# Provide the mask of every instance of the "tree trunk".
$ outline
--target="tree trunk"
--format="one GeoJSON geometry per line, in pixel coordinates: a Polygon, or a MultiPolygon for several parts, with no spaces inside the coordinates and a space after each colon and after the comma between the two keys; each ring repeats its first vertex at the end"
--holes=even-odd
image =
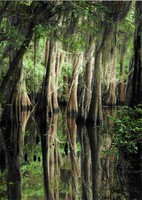
{"type": "Polygon", "coordinates": [[[78,109],[77,94],[77,90],[78,80],[79,70],[82,60],[82,54],[78,55],[75,55],[73,63],[72,81],[71,83],[69,95],[69,98],[67,111],[69,115],[76,115],[78,113],[78,109]]]}
{"type": "Polygon", "coordinates": [[[60,72],[64,57],[62,53],[61,52],[61,44],[59,42],[55,41],[54,43],[53,41],[53,48],[51,54],[52,54],[51,57],[52,61],[51,66],[50,82],[49,95],[49,112],[52,117],[53,113],[57,113],[59,111],[58,98],[58,79],[60,72]]]}
{"type": "MultiPolygon", "coordinates": [[[[103,60],[102,58],[103,66],[103,87],[105,91],[103,91],[104,95],[103,99],[103,103],[106,105],[113,106],[111,105],[116,105],[116,62],[117,58],[116,49],[116,36],[115,31],[110,29],[107,34],[109,34],[108,35],[104,43],[103,54],[103,60]]],[[[115,28],[116,30],[116,25],[115,28]]]]}
{"type": "Polygon", "coordinates": [[[132,56],[132,57],[129,64],[129,71],[127,83],[126,88],[126,105],[130,105],[130,102],[132,94],[132,86],[133,82],[132,84],[133,77],[134,67],[133,69],[134,63],[134,56],[132,56]]]}
{"type": "Polygon", "coordinates": [[[13,90],[11,96],[12,94],[12,103],[14,107],[15,105],[15,109],[19,109],[19,114],[22,111],[29,110],[31,107],[31,102],[28,96],[26,89],[25,81],[23,75],[23,68],[22,59],[18,66],[17,75],[16,73],[17,78],[17,80],[19,76],[19,80],[13,84],[14,86],[13,90]]]}
{"type": "Polygon", "coordinates": [[[102,50],[100,49],[98,50],[96,50],[95,59],[94,77],[93,91],[92,94],[91,102],[89,112],[87,119],[87,123],[90,123],[94,125],[101,124],[102,124],[103,119],[102,118],[102,99],[101,88],[102,70],[101,72],[102,64],[102,50]]]}
{"type": "Polygon", "coordinates": [[[135,27],[134,45],[134,54],[133,69],[134,69],[132,77],[132,93],[131,93],[129,105],[132,106],[142,103],[142,2],[140,1],[138,2],[136,2],[135,19],[136,29],[135,27]]]}
{"type": "Polygon", "coordinates": [[[53,73],[54,87],[52,96],[54,97],[52,99],[53,103],[52,101],[53,105],[53,109],[54,113],[58,112],[59,111],[58,98],[58,79],[60,74],[61,68],[64,58],[64,57],[61,51],[61,44],[58,42],[56,42],[56,63],[55,68],[53,73]]]}
{"type": "Polygon", "coordinates": [[[10,66],[4,78],[0,87],[0,102],[2,102],[4,95],[5,97],[6,92],[10,91],[9,90],[8,88],[11,88],[11,84],[12,80],[16,81],[17,83],[17,76],[13,76],[15,75],[15,70],[17,70],[18,66],[19,63],[27,49],[32,38],[33,34],[34,23],[32,22],[31,22],[28,29],[27,34],[23,43],[20,48],[16,53],[14,57],[12,63],[11,61],[10,66]]]}
{"type": "MultiPolygon", "coordinates": [[[[52,45],[53,45],[51,53],[50,51],[51,58],[50,56],[51,61],[50,66],[51,64],[50,69],[50,74],[49,89],[49,95],[48,100],[49,108],[49,112],[52,117],[53,113],[53,108],[54,110],[53,105],[53,93],[55,89],[55,73],[56,57],[56,46],[54,40],[53,42],[53,37],[52,39],[52,45]]],[[[56,103],[54,99],[54,106],[57,106],[57,101],[56,103]]]]}
{"type": "Polygon", "coordinates": [[[124,78],[125,74],[124,69],[124,65],[125,51],[125,46],[123,46],[121,51],[120,66],[120,77],[119,88],[118,101],[120,105],[124,105],[126,97],[125,99],[126,96],[125,93],[125,87],[124,78]]]}
{"type": "Polygon", "coordinates": [[[86,58],[85,62],[86,62],[85,68],[84,81],[84,85],[82,94],[79,104],[79,111],[78,115],[77,120],[85,121],[87,117],[90,105],[91,100],[91,96],[92,88],[91,90],[92,76],[92,68],[93,58],[92,58],[95,47],[94,43],[92,41],[89,45],[89,48],[86,54],[86,58]]]}
{"type": "Polygon", "coordinates": [[[49,87],[50,79],[51,67],[52,59],[51,61],[52,56],[53,46],[52,39],[50,40],[49,53],[49,58],[47,62],[46,71],[46,75],[43,84],[42,93],[39,102],[36,112],[41,135],[42,155],[43,172],[44,178],[44,186],[46,199],[50,199],[49,178],[49,174],[48,169],[49,171],[48,165],[49,167],[48,160],[48,140],[49,122],[49,106],[48,108],[49,87]],[[38,117],[39,116],[41,117],[38,117]]]}

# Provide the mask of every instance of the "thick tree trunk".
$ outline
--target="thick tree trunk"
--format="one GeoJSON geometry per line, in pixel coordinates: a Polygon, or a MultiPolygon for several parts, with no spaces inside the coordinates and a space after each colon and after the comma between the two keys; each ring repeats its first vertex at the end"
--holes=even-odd
{"type": "Polygon", "coordinates": [[[31,102],[29,98],[26,90],[25,81],[23,77],[23,74],[21,74],[21,78],[20,79],[16,85],[16,87],[13,92],[13,94],[12,101],[16,108],[20,107],[19,106],[21,107],[21,111],[30,110],[31,106],[31,102]]]}
{"type": "MultiPolygon", "coordinates": [[[[110,29],[107,34],[109,34],[108,35],[104,43],[103,54],[103,60],[102,58],[103,66],[103,88],[106,90],[102,92],[104,93],[103,102],[106,106],[107,105],[111,106],[116,104],[116,62],[117,58],[116,47],[116,35],[114,31],[110,29]]],[[[115,28],[116,30],[116,27],[115,28]]]]}
{"type": "MultiPolygon", "coordinates": [[[[50,56],[51,61],[50,66],[50,74],[49,77],[50,75],[49,79],[50,77],[49,86],[48,96],[49,94],[48,99],[49,113],[52,117],[53,113],[53,94],[55,87],[55,73],[56,57],[56,46],[54,41],[53,40],[52,38],[52,46],[53,44],[52,51],[50,48],[49,51],[51,50],[50,54],[51,58],[50,56]]],[[[54,99],[54,105],[55,107],[57,105],[57,101],[56,103],[54,99]]],[[[50,42],[51,44],[51,41],[50,42]]],[[[49,55],[48,56],[49,58],[49,55]]]]}
{"type": "Polygon", "coordinates": [[[95,61],[94,76],[94,80],[92,96],[89,112],[87,119],[87,123],[90,123],[94,125],[101,124],[102,124],[103,119],[102,112],[102,98],[101,87],[102,71],[102,53],[101,49],[97,50],[96,51],[95,61]]]}
{"type": "Polygon", "coordinates": [[[116,105],[116,85],[115,80],[114,82],[110,82],[109,85],[107,97],[105,101],[105,105],[109,106],[113,106],[116,105]]]}
{"type": "Polygon", "coordinates": [[[52,59],[51,61],[52,56],[53,46],[52,40],[51,38],[49,49],[49,58],[47,62],[46,71],[46,75],[43,83],[42,94],[39,101],[36,114],[38,114],[37,116],[38,123],[39,125],[41,135],[42,153],[42,159],[43,169],[44,181],[45,197],[46,199],[50,199],[49,181],[49,171],[48,165],[49,167],[48,160],[48,140],[49,122],[49,106],[48,108],[49,87],[50,79],[51,67],[52,59]],[[39,116],[40,114],[40,117],[38,117],[39,116]]]}
{"type": "Polygon", "coordinates": [[[84,86],[81,98],[79,104],[79,111],[78,115],[77,120],[85,121],[87,117],[90,105],[91,100],[91,96],[92,88],[91,90],[92,76],[92,72],[93,54],[95,47],[94,43],[92,41],[90,45],[89,47],[90,47],[87,52],[86,54],[86,58],[85,62],[86,62],[85,68],[84,81],[84,86]]]}
{"type": "Polygon", "coordinates": [[[120,105],[124,105],[126,99],[125,90],[124,75],[125,77],[124,66],[124,57],[125,53],[123,50],[121,54],[120,67],[120,73],[121,79],[119,83],[119,88],[118,101],[120,105]]]}
{"type": "Polygon", "coordinates": [[[27,120],[29,116],[28,114],[25,119],[23,116],[22,109],[26,110],[31,107],[31,103],[27,94],[23,77],[22,68],[22,60],[18,65],[16,71],[16,75],[17,75],[16,79],[12,85],[14,87],[10,96],[10,98],[7,103],[8,103],[3,112],[2,119],[2,123],[5,128],[4,131],[3,135],[5,140],[7,155],[8,165],[8,199],[12,199],[19,200],[21,199],[21,178],[20,169],[19,154],[22,154],[23,140],[23,136],[27,120]],[[11,182],[14,184],[9,184],[9,182],[11,182]]]}
{"type": "MultiPolygon", "coordinates": [[[[17,121],[18,121],[19,124],[21,124],[21,112],[24,111],[30,110],[31,106],[31,102],[27,94],[25,83],[25,81],[23,77],[23,73],[22,60],[21,60],[18,65],[15,73],[16,79],[15,81],[14,79],[11,87],[13,87],[10,92],[10,94],[7,103],[8,105],[12,105],[12,108],[17,121]]],[[[3,120],[5,121],[6,119],[4,118],[3,120]]],[[[6,109],[8,109],[7,107],[6,109]]]]}
{"type": "Polygon", "coordinates": [[[61,51],[62,48],[60,43],[58,42],[56,42],[56,62],[55,69],[53,73],[54,84],[53,95],[52,93],[53,99],[52,97],[53,109],[54,113],[58,112],[59,111],[58,98],[58,80],[60,73],[62,65],[64,58],[64,56],[62,52],[61,51]]]}
{"type": "MultiPolygon", "coordinates": [[[[49,94],[49,112],[52,117],[53,113],[57,113],[59,111],[58,98],[58,78],[60,74],[60,72],[64,57],[61,51],[61,44],[59,42],[55,41],[54,43],[53,41],[53,48],[51,54],[51,58],[52,62],[51,63],[50,84],[49,91],[50,89],[49,94]]],[[[46,59],[48,59],[49,55],[47,55],[46,59]]]]}
{"type": "Polygon", "coordinates": [[[19,80],[18,81],[13,83],[13,87],[14,87],[11,95],[11,99],[10,102],[11,100],[14,107],[15,105],[15,109],[20,113],[21,111],[30,110],[31,106],[31,102],[28,96],[25,83],[23,72],[23,66],[22,59],[18,66],[17,71],[17,75],[16,73],[17,78],[17,80],[19,76],[19,80]]]}
{"type": "Polygon", "coordinates": [[[132,84],[133,77],[134,67],[133,69],[134,63],[134,57],[133,55],[129,64],[129,71],[128,78],[126,86],[126,105],[130,105],[130,102],[132,94],[132,86],[133,82],[132,84]]]}
{"type": "Polygon", "coordinates": [[[23,57],[23,56],[27,49],[32,38],[33,34],[34,23],[32,22],[31,22],[28,29],[27,34],[23,43],[20,48],[15,55],[12,62],[11,61],[10,66],[4,78],[0,87],[0,101],[1,103],[6,93],[7,92],[8,92],[11,85],[12,80],[16,81],[17,83],[17,76],[15,76],[16,72],[15,72],[17,69],[20,61],[23,57]]]}
{"type": "Polygon", "coordinates": [[[126,104],[126,90],[125,75],[125,68],[124,63],[126,55],[128,42],[130,41],[130,37],[129,34],[125,34],[122,39],[120,43],[120,78],[118,88],[118,103],[119,105],[123,105],[126,104]]]}
{"type": "MultiPolygon", "coordinates": [[[[104,78],[105,70],[106,69],[103,69],[104,64],[103,61],[104,61],[102,56],[104,56],[104,51],[103,51],[107,41],[112,41],[110,40],[109,39],[110,33],[112,29],[111,28],[107,23],[102,30],[98,38],[98,40],[95,51],[95,59],[94,70],[94,74],[93,79],[94,79],[92,95],[91,100],[91,102],[88,115],[87,118],[87,123],[90,123],[96,126],[97,125],[101,125],[103,121],[102,108],[102,78],[104,78]]],[[[112,54],[114,51],[114,49],[112,49],[111,52],[112,54]]],[[[110,47],[110,44],[109,45],[110,47]]]]}
{"type": "Polygon", "coordinates": [[[73,63],[72,81],[71,83],[69,95],[69,98],[67,111],[69,115],[76,115],[78,113],[78,109],[77,94],[78,78],[79,73],[79,69],[81,65],[82,59],[82,54],[78,55],[75,55],[73,63]]]}
{"type": "Polygon", "coordinates": [[[48,103],[48,108],[50,117],[51,116],[53,116],[53,110],[52,97],[53,88],[52,83],[50,83],[49,90],[48,103]]]}
{"type": "Polygon", "coordinates": [[[133,69],[134,69],[132,77],[132,92],[130,96],[130,100],[129,105],[132,106],[142,103],[142,2],[140,1],[138,2],[136,2],[136,6],[135,15],[136,16],[135,23],[136,24],[134,40],[134,54],[133,69]]]}

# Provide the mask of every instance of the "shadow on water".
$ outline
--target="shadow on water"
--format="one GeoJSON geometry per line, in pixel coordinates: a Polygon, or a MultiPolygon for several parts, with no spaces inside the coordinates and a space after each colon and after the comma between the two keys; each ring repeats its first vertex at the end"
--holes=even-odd
{"type": "Polygon", "coordinates": [[[0,186],[0,193],[1,199],[18,200],[22,199],[23,200],[28,199],[33,200],[37,199],[41,200],[45,199],[54,200],[119,200],[141,200],[141,182],[142,178],[141,173],[141,149],[137,160],[139,159],[139,168],[133,168],[131,164],[131,169],[125,169],[125,165],[128,161],[124,155],[120,155],[119,152],[112,148],[112,138],[108,128],[113,124],[111,124],[107,115],[115,115],[115,110],[112,110],[105,108],[104,113],[104,118],[107,123],[107,125],[105,129],[101,127],[90,127],[83,125],[76,125],[76,118],[68,118],[65,112],[60,112],[49,119],[49,124],[48,131],[45,131],[44,126],[41,128],[33,116],[30,116],[30,112],[22,112],[19,117],[8,115],[7,120],[2,125],[2,131],[0,133],[0,170],[1,168],[0,180],[3,184],[7,182],[7,191],[0,186]],[[4,179],[6,173],[6,179],[4,179]]]}

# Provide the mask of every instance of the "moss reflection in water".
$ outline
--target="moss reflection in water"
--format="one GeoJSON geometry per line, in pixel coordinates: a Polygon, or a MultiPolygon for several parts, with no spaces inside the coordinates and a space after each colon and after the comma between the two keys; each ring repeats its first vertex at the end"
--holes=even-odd
{"type": "Polygon", "coordinates": [[[43,174],[42,162],[41,147],[41,142],[39,141],[37,145],[36,142],[36,135],[37,133],[35,129],[27,131],[25,135],[25,144],[23,153],[24,155],[24,160],[21,161],[21,165],[22,183],[22,200],[36,200],[36,199],[40,200],[44,199],[44,193],[43,174]],[[34,135],[33,133],[34,130],[34,135]]]}
{"type": "MultiPolygon", "coordinates": [[[[50,191],[53,199],[73,199],[79,200],[84,199],[88,200],[95,199],[104,200],[104,199],[123,200],[129,199],[129,185],[127,175],[124,170],[127,166],[122,159],[122,155],[119,150],[119,145],[115,145],[113,136],[116,135],[111,130],[114,128],[122,128],[122,122],[127,122],[126,115],[122,118],[121,126],[117,126],[113,127],[114,121],[105,125],[102,127],[76,127],[76,123],[74,130],[70,120],[68,125],[70,125],[68,129],[66,121],[59,117],[58,124],[51,122],[51,131],[49,132],[48,157],[52,162],[48,169],[52,172],[49,183],[50,191]],[[92,196],[92,192],[93,188],[98,189],[94,191],[94,198],[92,196]],[[92,174],[94,177],[94,184],[92,187],[92,174]],[[65,146],[68,145],[68,150],[65,154],[65,146]]],[[[22,200],[43,200],[45,197],[42,160],[42,151],[40,135],[34,126],[30,126],[25,134],[23,150],[19,157],[21,168],[20,168],[22,179],[22,200]]],[[[0,200],[7,200],[6,187],[7,183],[5,180],[5,173],[0,174],[0,200]]],[[[141,129],[141,124],[137,124],[137,127],[141,129]]],[[[135,124],[134,119],[131,124],[135,124]]],[[[109,117],[108,120],[113,119],[109,117]]],[[[129,124],[128,129],[130,126],[130,120],[129,124]]]]}
{"type": "Polygon", "coordinates": [[[32,162],[22,166],[22,173],[23,181],[22,185],[23,191],[22,193],[23,199],[31,199],[29,200],[36,199],[43,199],[44,194],[43,177],[42,173],[43,175],[42,163],[40,162],[36,162],[32,161],[32,162]]]}
{"type": "Polygon", "coordinates": [[[7,195],[7,188],[6,181],[6,177],[5,173],[3,174],[0,173],[0,198],[1,200],[5,200],[7,195]]]}

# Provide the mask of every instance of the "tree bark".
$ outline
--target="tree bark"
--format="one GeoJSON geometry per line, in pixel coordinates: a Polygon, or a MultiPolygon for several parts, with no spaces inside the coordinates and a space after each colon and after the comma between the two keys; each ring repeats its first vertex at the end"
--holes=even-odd
{"type": "Polygon", "coordinates": [[[93,54],[95,47],[94,43],[92,42],[94,41],[91,41],[89,46],[89,50],[88,48],[86,55],[86,58],[85,63],[86,61],[85,68],[84,81],[84,85],[82,94],[79,104],[79,110],[77,118],[77,120],[85,122],[86,119],[88,114],[91,100],[91,96],[92,90],[91,86],[92,82],[92,72],[93,54]]]}
{"type": "Polygon", "coordinates": [[[45,79],[44,79],[42,91],[41,97],[40,97],[38,105],[36,112],[41,135],[42,153],[43,174],[44,176],[44,186],[46,199],[50,199],[49,178],[49,174],[48,169],[49,171],[48,154],[48,141],[49,123],[49,106],[48,102],[49,92],[49,85],[50,81],[51,65],[52,61],[51,58],[52,54],[51,53],[53,49],[52,39],[50,40],[49,53],[49,58],[47,62],[45,79]],[[40,114],[40,118],[39,116],[40,114]]]}
{"type": "Polygon", "coordinates": [[[116,47],[116,35],[115,31],[116,29],[116,25],[113,29],[113,31],[111,27],[110,29],[107,34],[108,34],[108,36],[105,41],[104,43],[103,54],[103,87],[105,91],[102,92],[104,93],[103,102],[106,106],[107,105],[111,106],[116,104],[116,62],[117,58],[116,47]]]}
{"type": "Polygon", "coordinates": [[[6,93],[7,91],[8,93],[11,83],[12,80],[13,78],[16,82],[18,80],[16,76],[14,76],[16,69],[17,71],[18,65],[19,63],[27,49],[32,38],[33,34],[34,23],[32,22],[31,22],[28,28],[27,34],[23,43],[20,48],[15,55],[12,62],[11,61],[10,66],[4,78],[0,87],[0,101],[1,103],[6,93]]]}
{"type": "Polygon", "coordinates": [[[62,48],[60,43],[58,42],[56,42],[56,60],[55,69],[53,69],[53,75],[52,79],[53,77],[52,82],[54,79],[54,85],[53,89],[52,98],[53,109],[54,113],[59,112],[58,97],[58,79],[60,74],[61,68],[64,58],[64,57],[61,51],[62,48]]]}
{"type": "Polygon", "coordinates": [[[94,74],[94,80],[92,96],[91,101],[90,107],[87,119],[87,123],[90,123],[94,125],[101,124],[102,124],[103,119],[102,118],[102,98],[101,87],[102,71],[102,49],[99,45],[98,48],[96,51],[95,57],[94,74]]]}
{"type": "Polygon", "coordinates": [[[77,94],[78,77],[79,73],[79,68],[81,64],[82,60],[82,54],[78,55],[75,55],[73,63],[72,81],[71,83],[69,95],[69,99],[67,109],[68,114],[71,115],[76,115],[78,113],[78,109],[77,94]]]}
{"type": "Polygon", "coordinates": [[[134,55],[133,68],[132,83],[132,93],[131,93],[129,105],[132,106],[142,103],[142,2],[140,1],[138,2],[136,2],[135,19],[136,29],[135,27],[134,45],[134,55]]]}
{"type": "MultiPolygon", "coordinates": [[[[125,42],[123,42],[125,43],[121,45],[123,45],[121,50],[120,65],[120,77],[119,88],[118,101],[120,105],[124,105],[126,99],[125,88],[124,78],[125,74],[124,69],[124,60],[126,51],[125,42]]],[[[126,41],[126,38],[125,39],[126,41]]]]}

